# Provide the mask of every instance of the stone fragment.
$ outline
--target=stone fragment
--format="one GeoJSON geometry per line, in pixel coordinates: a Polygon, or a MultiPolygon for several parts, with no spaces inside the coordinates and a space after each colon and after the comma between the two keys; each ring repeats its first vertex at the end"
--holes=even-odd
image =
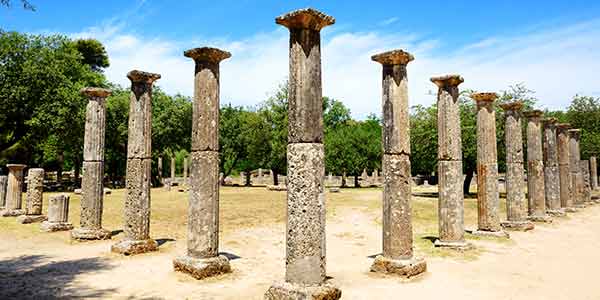
{"type": "Polygon", "coordinates": [[[296,300],[332,300],[341,299],[342,293],[340,289],[330,284],[310,285],[306,285],[294,284],[286,282],[274,283],[267,291],[264,296],[264,300],[279,300],[283,299],[296,300]]]}
{"type": "Polygon", "coordinates": [[[43,189],[44,169],[38,168],[33,168],[28,171],[27,183],[26,206],[25,215],[22,215],[17,218],[17,222],[23,224],[35,223],[44,221],[47,219],[46,216],[42,215],[43,195],[43,189]]]}
{"type": "Polygon", "coordinates": [[[4,208],[6,204],[7,190],[8,176],[4,175],[0,175],[0,210],[2,210],[4,208]]]}
{"type": "Polygon", "coordinates": [[[201,279],[231,272],[231,269],[228,258],[222,255],[205,258],[195,258],[188,256],[182,256],[174,259],[173,264],[175,271],[187,273],[196,279],[200,280],[201,279]]]}
{"type": "Polygon", "coordinates": [[[65,194],[60,194],[49,197],[48,213],[48,220],[41,223],[41,230],[45,232],[63,231],[67,231],[73,229],[73,225],[68,222],[69,204],[70,197],[65,194]]]}
{"type": "Polygon", "coordinates": [[[9,170],[5,205],[5,209],[0,212],[0,216],[6,217],[10,217],[19,216],[25,214],[25,210],[22,207],[22,201],[23,169],[27,166],[22,164],[8,164],[6,165],[9,170]]]}
{"type": "Polygon", "coordinates": [[[427,271],[427,264],[423,258],[415,258],[413,257],[409,259],[392,259],[384,256],[380,255],[375,258],[370,270],[373,272],[390,274],[399,275],[403,277],[410,278],[421,274],[427,271]]]}

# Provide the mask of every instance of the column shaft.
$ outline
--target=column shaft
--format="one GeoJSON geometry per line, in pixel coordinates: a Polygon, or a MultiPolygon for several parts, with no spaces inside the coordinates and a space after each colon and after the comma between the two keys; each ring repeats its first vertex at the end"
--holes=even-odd
{"type": "Polygon", "coordinates": [[[21,210],[22,206],[22,198],[23,170],[25,167],[25,165],[10,165],[6,165],[9,169],[7,189],[6,202],[6,210],[21,210]]]}
{"type": "Polygon", "coordinates": [[[570,135],[568,131],[570,125],[565,123],[557,124],[557,143],[559,167],[560,198],[561,208],[568,209],[573,208],[573,202],[571,181],[572,183],[570,168],[570,157],[569,153],[570,135]]]}
{"type": "Polygon", "coordinates": [[[545,189],[545,198],[546,210],[554,212],[559,211],[561,207],[560,192],[560,181],[557,142],[556,122],[556,118],[550,118],[545,120],[544,121],[543,142],[544,176],[545,181],[544,185],[545,189]]]}
{"type": "Polygon", "coordinates": [[[6,204],[7,192],[7,190],[8,176],[4,175],[1,175],[0,178],[0,208],[4,208],[6,204]]]}
{"type": "Polygon", "coordinates": [[[571,178],[571,182],[573,202],[575,206],[580,206],[584,205],[584,183],[582,174],[580,166],[580,151],[579,147],[580,131],[579,129],[572,129],[568,131],[570,135],[569,144],[569,159],[571,178]]]}
{"type": "Polygon", "coordinates": [[[525,222],[527,218],[527,203],[524,190],[525,185],[524,174],[524,167],[522,125],[522,119],[521,110],[523,105],[521,101],[502,105],[502,107],[505,111],[505,134],[506,156],[506,192],[507,220],[510,222],[525,222]]]}
{"type": "Polygon", "coordinates": [[[33,168],[28,170],[28,179],[26,199],[26,215],[42,215],[43,195],[43,189],[44,169],[38,168],[33,168]]]}
{"type": "Polygon", "coordinates": [[[529,214],[532,217],[542,217],[546,216],[545,199],[544,172],[541,130],[541,121],[542,111],[530,111],[525,113],[528,119],[527,130],[527,158],[528,166],[527,170],[528,186],[529,214]]]}
{"type": "Polygon", "coordinates": [[[49,197],[48,216],[48,222],[53,223],[64,223],[68,222],[69,200],[69,196],[63,194],[58,195],[49,197]]]}
{"type": "Polygon", "coordinates": [[[104,161],[84,161],[83,164],[82,192],[83,196],[81,200],[81,206],[80,227],[88,229],[100,229],[102,225],[103,199],[103,189],[104,161]]]}
{"type": "Polygon", "coordinates": [[[598,188],[598,184],[597,165],[597,160],[595,156],[591,156],[593,157],[590,157],[590,172],[591,180],[592,190],[597,190],[598,188]]]}

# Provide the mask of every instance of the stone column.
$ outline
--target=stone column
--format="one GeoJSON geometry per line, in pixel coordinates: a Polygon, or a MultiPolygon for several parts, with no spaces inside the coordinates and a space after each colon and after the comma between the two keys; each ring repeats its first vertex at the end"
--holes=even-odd
{"type": "Polygon", "coordinates": [[[188,157],[184,158],[183,163],[183,176],[184,180],[187,179],[188,175],[188,162],[187,158],[188,157]]]}
{"type": "Polygon", "coordinates": [[[461,250],[472,248],[471,244],[466,242],[464,236],[464,206],[462,160],[462,146],[458,97],[459,93],[458,85],[464,81],[462,77],[457,74],[430,78],[432,82],[438,86],[437,104],[438,108],[437,116],[438,142],[438,197],[439,239],[435,241],[435,246],[461,250]]]}
{"type": "Polygon", "coordinates": [[[66,194],[60,194],[49,197],[48,215],[48,220],[41,223],[41,230],[46,232],[63,231],[67,231],[73,229],[73,225],[68,222],[69,203],[70,197],[66,194]]]}
{"type": "Polygon", "coordinates": [[[528,206],[524,190],[525,185],[524,176],[524,166],[522,124],[522,114],[523,102],[518,101],[514,102],[499,105],[505,112],[505,134],[506,156],[506,197],[507,221],[500,223],[502,227],[509,230],[525,231],[534,229],[534,225],[531,221],[527,220],[528,206]]]}
{"type": "MultiPolygon", "coordinates": [[[[232,271],[227,257],[218,254],[219,236],[219,91],[220,82],[219,63],[223,60],[231,57],[231,53],[214,48],[204,47],[189,50],[184,52],[185,56],[194,59],[195,63],[194,91],[191,156],[190,194],[188,212],[187,255],[175,258],[173,264],[175,270],[187,273],[197,279],[213,276],[232,271]]],[[[187,177],[187,159],[184,159],[184,178],[187,177]]]]}
{"type": "Polygon", "coordinates": [[[159,158],[158,156],[157,168],[158,172],[158,176],[159,184],[163,184],[162,180],[163,164],[162,156],[160,156],[159,158]]]}
{"type": "Polygon", "coordinates": [[[27,183],[26,206],[25,215],[18,216],[17,221],[18,223],[25,224],[33,223],[45,221],[47,219],[46,216],[42,215],[43,197],[43,191],[44,169],[40,168],[32,168],[28,170],[27,183]]]}
{"type": "Polygon", "coordinates": [[[105,139],[106,107],[106,98],[111,94],[111,90],[100,88],[89,87],[81,90],[82,94],[88,97],[89,101],[86,108],[86,119],[84,140],[83,163],[82,195],[81,204],[80,227],[71,232],[71,239],[76,240],[84,241],[87,240],[101,240],[110,239],[112,234],[111,231],[102,228],[103,200],[104,158],[105,139]]]}
{"type": "Polygon", "coordinates": [[[596,190],[598,189],[598,185],[597,166],[597,160],[595,156],[593,156],[589,158],[590,164],[590,170],[591,182],[592,190],[596,190]]]}
{"type": "Polygon", "coordinates": [[[1,175],[0,178],[0,212],[3,210],[6,204],[6,196],[7,188],[8,176],[4,175],[1,175]]]}
{"type": "Polygon", "coordinates": [[[134,70],[126,74],[132,83],[130,101],[128,135],[128,145],[126,175],[126,196],[124,208],[124,228],[125,238],[112,246],[111,251],[127,255],[143,253],[158,250],[158,243],[149,237],[150,221],[150,209],[151,203],[150,199],[151,175],[151,118],[152,90],[153,82],[162,76],[157,74],[134,70]]]}
{"type": "Polygon", "coordinates": [[[565,216],[565,210],[561,208],[560,193],[560,186],[557,139],[557,132],[556,128],[557,122],[557,118],[548,118],[543,121],[543,156],[545,187],[545,195],[546,213],[552,216],[565,216]]]}
{"type": "Polygon", "coordinates": [[[591,182],[589,164],[589,160],[580,160],[580,166],[584,183],[584,203],[588,205],[592,205],[592,195],[591,182]]]}
{"type": "Polygon", "coordinates": [[[0,211],[0,216],[6,217],[19,216],[25,214],[25,210],[22,207],[22,195],[23,175],[23,171],[26,165],[22,164],[8,164],[6,165],[9,170],[6,198],[5,208],[1,213],[0,211]]]}
{"type": "Polygon", "coordinates": [[[175,157],[171,157],[170,166],[170,180],[169,185],[168,183],[169,188],[174,185],[175,180],[176,166],[176,162],[175,157]]]}
{"type": "Polygon", "coordinates": [[[567,212],[575,212],[576,208],[574,207],[572,189],[571,184],[572,182],[570,170],[570,156],[569,151],[570,138],[569,129],[572,127],[567,123],[559,123],[557,126],[557,141],[559,168],[560,196],[561,207],[567,212]]]}
{"type": "MultiPolygon", "coordinates": [[[[411,277],[426,271],[426,261],[422,258],[413,257],[413,234],[411,216],[411,193],[410,134],[408,94],[407,64],[414,59],[412,55],[402,50],[394,50],[372,56],[372,60],[381,63],[383,67],[382,85],[383,93],[382,105],[383,115],[383,159],[382,163],[384,178],[383,205],[383,237],[383,254],[376,257],[371,267],[371,272],[390,273],[405,277],[411,277]]],[[[374,171],[373,178],[376,176],[374,171]]]]}
{"type": "Polygon", "coordinates": [[[572,195],[575,208],[585,208],[584,181],[580,166],[580,150],[579,146],[580,134],[581,129],[570,129],[569,132],[570,136],[569,143],[569,159],[571,178],[572,195]]]}
{"type": "Polygon", "coordinates": [[[276,23],[287,27],[290,33],[289,52],[288,144],[287,149],[288,171],[286,250],[286,269],[285,282],[273,284],[265,294],[265,299],[339,299],[342,291],[334,286],[326,283],[326,270],[325,205],[323,181],[325,173],[324,162],[322,103],[320,29],[335,23],[334,18],[310,8],[294,11],[276,18],[276,23]]]}
{"type": "Polygon", "coordinates": [[[498,176],[496,132],[496,123],[495,110],[492,104],[498,96],[494,93],[485,92],[472,94],[471,97],[476,103],[477,109],[477,184],[478,214],[478,226],[477,230],[473,231],[474,235],[499,237],[509,237],[509,234],[503,230],[500,224],[498,176]]]}
{"type": "Polygon", "coordinates": [[[529,220],[536,222],[551,222],[552,220],[546,213],[544,172],[541,130],[541,119],[543,112],[539,110],[523,112],[528,119],[527,128],[527,160],[528,164],[527,173],[528,192],[529,212],[529,220]]]}

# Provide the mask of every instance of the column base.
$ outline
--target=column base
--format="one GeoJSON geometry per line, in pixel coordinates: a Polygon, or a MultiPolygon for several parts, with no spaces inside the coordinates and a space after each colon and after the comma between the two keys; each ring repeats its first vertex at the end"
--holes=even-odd
{"type": "Polygon", "coordinates": [[[586,205],[584,204],[574,204],[574,207],[578,209],[581,209],[586,208],[586,205]]]}
{"type": "Polygon", "coordinates": [[[119,242],[111,246],[111,251],[113,252],[128,256],[129,255],[133,255],[156,251],[158,250],[158,244],[155,240],[151,239],[143,240],[130,240],[126,239],[119,242]]]}
{"type": "Polygon", "coordinates": [[[17,222],[21,224],[26,224],[42,222],[47,220],[47,216],[43,215],[22,215],[17,217],[17,222]]]}
{"type": "Polygon", "coordinates": [[[80,241],[95,240],[106,240],[111,239],[112,235],[111,231],[101,228],[97,229],[91,228],[77,228],[71,231],[71,239],[80,241]]]}
{"type": "Polygon", "coordinates": [[[484,237],[507,238],[510,238],[510,234],[507,232],[503,230],[494,231],[478,229],[479,230],[473,230],[471,234],[475,236],[484,237]]]}
{"type": "Polygon", "coordinates": [[[542,223],[552,223],[552,219],[550,216],[546,215],[541,215],[537,216],[528,216],[528,218],[527,219],[533,222],[542,223]]]}
{"type": "Polygon", "coordinates": [[[53,222],[46,221],[42,222],[40,227],[42,231],[46,232],[67,231],[68,231],[73,229],[73,225],[71,223],[65,222],[53,222]]]}
{"type": "Polygon", "coordinates": [[[6,209],[1,211],[0,212],[0,216],[3,217],[15,217],[23,215],[27,214],[26,213],[24,209],[6,209]]]}
{"type": "Polygon", "coordinates": [[[463,251],[471,250],[475,248],[472,244],[465,241],[441,241],[440,239],[436,239],[433,246],[438,247],[447,248],[452,250],[463,251]]]}
{"type": "Polygon", "coordinates": [[[504,221],[506,222],[501,222],[501,226],[506,230],[517,231],[527,231],[532,230],[536,227],[535,226],[531,221],[504,221]]]}
{"type": "Polygon", "coordinates": [[[322,300],[336,300],[341,298],[342,293],[340,289],[330,284],[310,285],[295,284],[286,282],[281,283],[275,283],[268,289],[264,296],[264,300],[307,300],[311,299],[313,300],[317,299],[322,300]]]}
{"type": "Polygon", "coordinates": [[[375,259],[370,269],[371,272],[373,272],[398,275],[402,277],[409,278],[416,276],[423,273],[427,271],[427,265],[426,261],[422,258],[418,258],[414,257],[410,259],[394,259],[385,257],[379,254],[375,259]]]}
{"type": "Polygon", "coordinates": [[[210,258],[196,258],[188,256],[182,256],[178,257],[173,260],[173,266],[175,271],[186,273],[198,280],[222,274],[228,273],[232,272],[229,261],[224,255],[220,255],[210,258]]]}
{"type": "Polygon", "coordinates": [[[554,217],[564,217],[566,216],[566,212],[565,210],[561,208],[562,209],[552,210],[547,210],[546,212],[549,216],[554,217]]]}
{"type": "Polygon", "coordinates": [[[564,208],[565,212],[570,213],[578,212],[578,209],[574,207],[566,207],[568,208],[564,208]]]}

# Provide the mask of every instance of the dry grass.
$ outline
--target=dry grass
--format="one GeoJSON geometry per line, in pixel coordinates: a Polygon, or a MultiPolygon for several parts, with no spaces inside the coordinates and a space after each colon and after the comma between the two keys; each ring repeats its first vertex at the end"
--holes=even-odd
{"type": "MultiPolygon", "coordinates": [[[[223,187],[221,191],[220,230],[225,235],[242,228],[267,226],[285,222],[286,202],[286,192],[267,191],[264,187],[245,188],[241,187],[223,187]]],[[[414,238],[416,253],[426,256],[453,257],[464,259],[475,259],[480,252],[476,250],[463,253],[433,247],[432,243],[438,232],[437,217],[437,202],[436,187],[414,187],[412,201],[414,238]]],[[[168,191],[161,188],[152,189],[151,237],[158,239],[162,238],[185,239],[187,218],[187,193],[179,192],[175,189],[168,191]]],[[[337,193],[326,193],[328,218],[336,218],[341,210],[347,211],[349,209],[368,215],[376,224],[381,224],[381,208],[382,190],[378,188],[365,188],[359,189],[349,188],[337,193]]],[[[105,195],[103,227],[118,232],[122,227],[123,202],[126,190],[113,190],[111,195],[105,195]]],[[[37,224],[26,226],[17,224],[13,218],[0,218],[0,228],[19,239],[35,238],[40,241],[47,239],[62,239],[68,243],[68,235],[41,235],[37,224]]],[[[465,198],[465,222],[468,229],[476,227],[477,219],[477,205],[475,197],[465,198]]],[[[81,196],[71,194],[70,220],[76,227],[79,223],[79,210],[81,196]]],[[[47,209],[47,200],[51,193],[45,193],[44,211],[47,209]]],[[[489,239],[498,242],[510,242],[506,239],[489,239]]],[[[505,216],[505,206],[502,200],[502,216],[505,216]]],[[[467,239],[482,239],[468,234],[467,239]]]]}

